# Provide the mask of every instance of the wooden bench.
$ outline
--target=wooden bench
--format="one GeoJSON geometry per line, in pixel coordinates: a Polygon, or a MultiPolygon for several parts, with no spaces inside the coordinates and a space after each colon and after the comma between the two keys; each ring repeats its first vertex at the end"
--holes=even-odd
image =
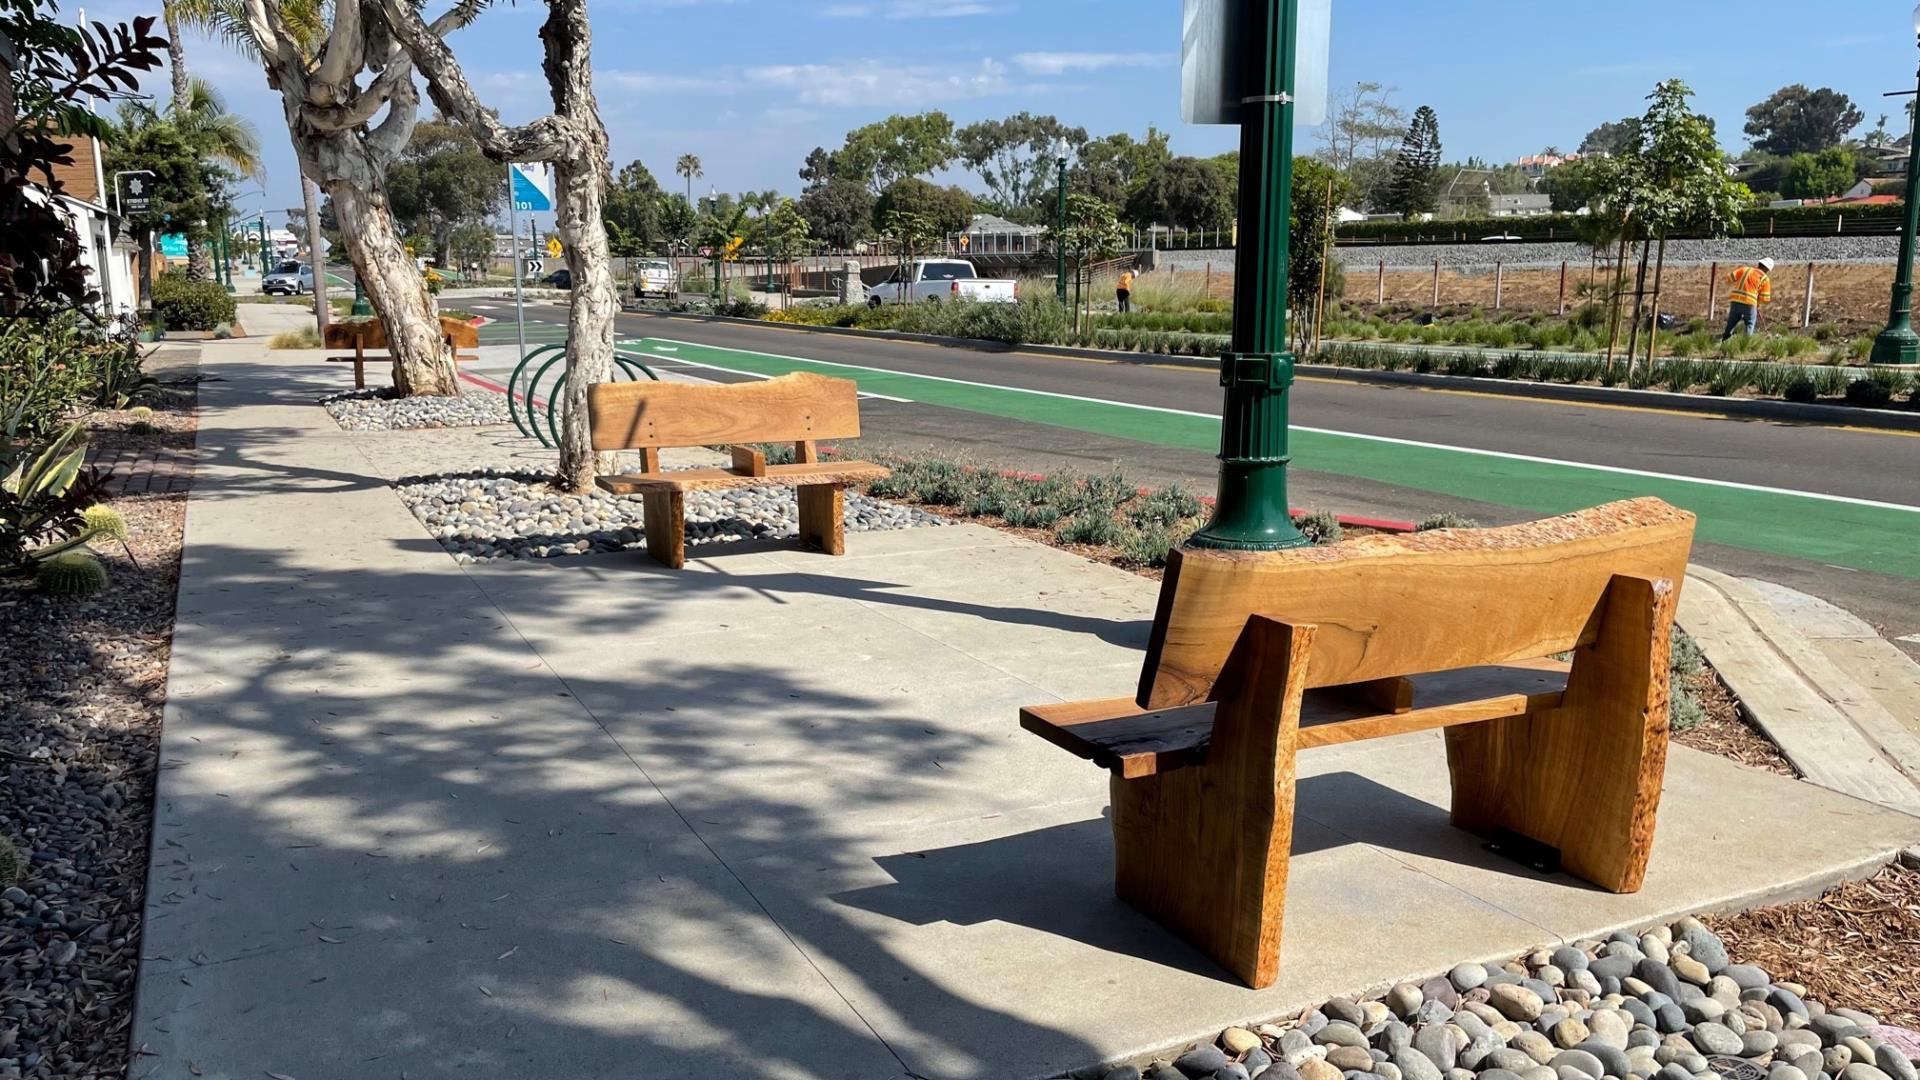
{"type": "MultiPolygon", "coordinates": [[[[353,355],[328,356],[325,360],[330,363],[350,363],[354,365],[355,389],[365,389],[365,362],[391,359],[390,355],[368,355],[367,350],[390,348],[382,322],[378,318],[329,322],[324,337],[324,347],[331,349],[353,348],[353,355]]],[[[461,353],[462,349],[478,349],[478,328],[469,322],[443,315],[439,319],[443,338],[452,350],[456,364],[478,360],[477,353],[461,353]]]]}
{"type": "Polygon", "coordinates": [[[859,414],[855,382],[799,372],[766,381],[721,385],[647,381],[597,384],[589,389],[590,434],[595,451],[640,449],[643,459],[641,472],[598,477],[599,486],[614,494],[643,496],[643,529],[649,554],[670,568],[681,568],[685,561],[685,494],[690,491],[749,486],[784,485],[797,488],[801,542],[832,555],[844,554],[843,490],[851,484],[886,477],[891,470],[865,461],[820,462],[815,441],[859,437],[859,414]],[[733,467],[661,471],[660,449],[730,444],[733,467]],[[763,454],[741,443],[793,442],[795,463],[768,465],[763,454]]]}
{"type": "Polygon", "coordinates": [[[1514,834],[1557,850],[1562,869],[1614,892],[1636,892],[1644,880],[1666,757],[1669,635],[1693,534],[1694,516],[1655,499],[1638,499],[1511,527],[1366,537],[1333,546],[1267,553],[1177,550],[1168,564],[1136,697],[1031,706],[1020,711],[1022,727],[1110,770],[1117,894],[1258,988],[1277,977],[1294,810],[1295,756],[1300,750],[1429,729],[1444,729],[1455,827],[1483,834],[1514,834]]]}

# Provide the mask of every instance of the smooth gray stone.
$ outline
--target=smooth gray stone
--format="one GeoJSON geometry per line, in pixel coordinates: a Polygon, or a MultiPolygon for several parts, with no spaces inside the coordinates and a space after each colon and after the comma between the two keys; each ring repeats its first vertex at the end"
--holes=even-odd
{"type": "Polygon", "coordinates": [[[1503,1043],[1499,1036],[1490,1030],[1486,1030],[1479,1034],[1471,1035],[1467,1046],[1458,1052],[1457,1061],[1459,1066],[1469,1070],[1483,1069],[1486,1060],[1492,1052],[1502,1047],[1503,1043]]]}
{"type": "Polygon", "coordinates": [[[1628,1048],[1641,1047],[1657,1047],[1660,1043],[1660,1037],[1651,1027],[1637,1027],[1628,1034],[1628,1048]]]}
{"type": "Polygon", "coordinates": [[[1705,991],[1700,987],[1685,981],[1678,981],[1677,986],[1678,992],[1674,995],[1676,1002],[1684,1005],[1686,1002],[1699,1000],[1707,997],[1705,991]]]}
{"type": "Polygon", "coordinates": [[[1325,1061],[1342,1072],[1357,1071],[1370,1071],[1373,1067],[1375,1059],[1367,1049],[1345,1046],[1336,1046],[1330,1048],[1325,1061]]]}
{"type": "Polygon", "coordinates": [[[1771,1068],[1768,1075],[1768,1080],[1809,1080],[1806,1074],[1798,1068],[1790,1064],[1776,1063],[1771,1068]]]}
{"type": "Polygon", "coordinates": [[[1331,1021],[1343,1021],[1357,1027],[1365,1023],[1365,1012],[1358,1004],[1345,997],[1335,997],[1323,1004],[1320,1010],[1331,1021]]]}
{"type": "Polygon", "coordinates": [[[1694,1075],[1677,1064],[1668,1064],[1661,1067],[1656,1074],[1656,1080],[1694,1080],[1694,1075]]]}
{"type": "Polygon", "coordinates": [[[1161,1064],[1154,1066],[1146,1080],[1186,1080],[1185,1075],[1169,1064],[1161,1064]]]}
{"type": "Polygon", "coordinates": [[[1415,1012],[1414,1023],[1425,1024],[1445,1023],[1452,1018],[1454,1010],[1439,1000],[1428,1000],[1415,1012]]]}
{"type": "Polygon", "coordinates": [[[1743,990],[1754,989],[1769,986],[1772,980],[1764,970],[1756,965],[1744,964],[1729,964],[1719,973],[1731,979],[1743,990]]]}
{"type": "Polygon", "coordinates": [[[1425,1003],[1439,1002],[1449,1009],[1458,1009],[1461,1002],[1461,993],[1446,976],[1428,979],[1420,987],[1425,1003]]]}
{"type": "Polygon", "coordinates": [[[1606,1074],[1618,1078],[1624,1078],[1633,1070],[1625,1052],[1598,1039],[1588,1039],[1574,1049],[1590,1054],[1599,1060],[1606,1074]]]}
{"type": "Polygon", "coordinates": [[[1121,1065],[1105,1073],[1102,1080],[1140,1080],[1141,1072],[1137,1067],[1130,1065],[1121,1065]]]}
{"type": "Polygon", "coordinates": [[[1344,1021],[1330,1021],[1311,1037],[1314,1042],[1323,1045],[1340,1045],[1362,1047],[1367,1046],[1367,1040],[1358,1027],[1344,1021]]]}
{"type": "Polygon", "coordinates": [[[1587,969],[1596,979],[1622,979],[1634,973],[1636,958],[1610,954],[1599,957],[1592,961],[1587,969]]]}
{"type": "Polygon", "coordinates": [[[1550,1064],[1559,1073],[1564,1076],[1562,1070],[1570,1068],[1597,1080],[1606,1075],[1606,1070],[1600,1059],[1590,1052],[1582,1049],[1573,1049],[1560,1052],[1550,1064]]]}
{"type": "Polygon", "coordinates": [[[1711,974],[1720,974],[1730,963],[1727,950],[1721,939],[1705,927],[1694,924],[1686,927],[1676,933],[1676,941],[1687,943],[1690,956],[1705,966],[1711,974]]]}
{"type": "Polygon", "coordinates": [[[1475,1075],[1472,1070],[1457,1067],[1446,1072],[1445,1076],[1445,1080],[1475,1080],[1475,1075]]]}
{"type": "Polygon", "coordinates": [[[1689,1023],[1696,1024],[1720,1020],[1727,1011],[1723,1003],[1711,998],[1705,998],[1682,1004],[1681,1009],[1689,1023]]]}
{"type": "Polygon", "coordinates": [[[1812,1080],[1818,1080],[1823,1074],[1824,1058],[1822,1053],[1818,1051],[1811,1051],[1794,1056],[1791,1063],[1805,1074],[1812,1080]]]}
{"type": "Polygon", "coordinates": [[[1652,1008],[1639,999],[1627,998],[1621,1002],[1621,1009],[1631,1017],[1636,1025],[1652,1028],[1657,1024],[1652,1008]]]}
{"type": "Polygon", "coordinates": [[[1854,1061],[1869,1064],[1876,1062],[1877,1052],[1873,1043],[1863,1036],[1849,1036],[1841,1041],[1851,1053],[1854,1061]]]}
{"type": "Polygon", "coordinates": [[[1875,1063],[1877,1067],[1897,1080],[1920,1080],[1920,1071],[1901,1049],[1889,1043],[1882,1043],[1875,1048],[1875,1063]]]}
{"type": "Polygon", "coordinates": [[[1836,1007],[1829,1010],[1836,1015],[1849,1019],[1857,1025],[1868,1028],[1879,1025],[1879,1021],[1877,1017],[1861,1011],[1843,1007],[1836,1007]]]}
{"type": "Polygon", "coordinates": [[[1547,1065],[1559,1051],[1549,1039],[1536,1031],[1526,1030],[1515,1035],[1510,1041],[1511,1047],[1525,1053],[1539,1065],[1547,1065]]]}
{"type": "Polygon", "coordinates": [[[1262,1047],[1255,1047],[1247,1052],[1241,1063],[1245,1068],[1250,1078],[1258,1078],[1273,1065],[1273,1059],[1267,1050],[1262,1047]]]}
{"type": "Polygon", "coordinates": [[[1808,1027],[1821,1036],[1823,1044],[1830,1047],[1836,1044],[1847,1035],[1852,1034],[1857,1025],[1850,1020],[1837,1014],[1823,1014],[1812,1018],[1808,1027]]]}
{"type": "Polygon", "coordinates": [[[1230,1063],[1228,1066],[1215,1072],[1212,1076],[1212,1080],[1250,1080],[1250,1075],[1243,1065],[1238,1063],[1230,1063]]]}
{"type": "Polygon", "coordinates": [[[1682,1011],[1677,1005],[1667,1004],[1654,1009],[1657,1022],[1657,1030],[1663,1034],[1674,1034],[1686,1031],[1688,1024],[1682,1011]]]}
{"type": "Polygon", "coordinates": [[[1680,993],[1681,982],[1671,968],[1650,959],[1642,959],[1634,965],[1633,974],[1647,985],[1671,998],[1677,998],[1680,993]]]}
{"type": "Polygon", "coordinates": [[[1548,1066],[1536,1066],[1522,1074],[1523,1080],[1558,1080],[1558,1073],[1548,1066]]]}
{"type": "Polygon", "coordinates": [[[1306,1050],[1313,1045],[1312,1040],[1306,1032],[1298,1029],[1290,1029],[1283,1033],[1278,1045],[1283,1058],[1289,1057],[1306,1050]]]}
{"type": "Polygon", "coordinates": [[[1504,1068],[1490,1068],[1479,1074],[1479,1080],[1520,1080],[1520,1073],[1504,1068]]]}
{"type": "Polygon", "coordinates": [[[1689,1035],[1690,1039],[1703,1054],[1736,1056],[1741,1053],[1743,1046],[1741,1038],[1729,1028],[1719,1023],[1709,1022],[1696,1025],[1689,1035]]]}
{"type": "Polygon", "coordinates": [[[1299,1022],[1297,1029],[1310,1038],[1323,1028],[1329,1021],[1326,1015],[1316,1008],[1303,1014],[1299,1022]]]}
{"type": "Polygon", "coordinates": [[[1229,1064],[1229,1060],[1223,1051],[1211,1045],[1202,1045],[1191,1049],[1174,1060],[1173,1065],[1178,1071],[1189,1078],[1208,1078],[1229,1064]]]}
{"type": "Polygon", "coordinates": [[[1772,1032],[1761,1029],[1750,1029],[1742,1034],[1743,1051],[1741,1056],[1750,1058],[1773,1052],[1779,1046],[1779,1040],[1772,1032]]]}
{"type": "Polygon", "coordinates": [[[1405,983],[1399,983],[1390,989],[1382,1000],[1392,1015],[1403,1019],[1411,1015],[1423,1004],[1425,999],[1423,991],[1418,987],[1405,983]]]}
{"type": "Polygon", "coordinates": [[[1412,1040],[1412,1033],[1408,1025],[1397,1020],[1389,1020],[1371,1035],[1371,1042],[1374,1047],[1389,1054],[1408,1047],[1412,1040]]]}
{"type": "Polygon", "coordinates": [[[1570,946],[1560,946],[1552,951],[1551,958],[1554,965],[1570,975],[1573,971],[1588,970],[1592,960],[1581,950],[1570,946]]]}
{"type": "Polygon", "coordinates": [[[1444,1080],[1443,1072],[1424,1054],[1410,1047],[1392,1056],[1392,1063],[1400,1069],[1405,1080],[1444,1080]]]}
{"type": "Polygon", "coordinates": [[[1490,973],[1484,965],[1469,962],[1460,964],[1451,969],[1448,975],[1449,981],[1460,991],[1470,990],[1485,983],[1490,973]]]}
{"type": "Polygon", "coordinates": [[[1663,1006],[1678,1004],[1669,995],[1655,991],[1649,991],[1635,1000],[1639,1000],[1649,1008],[1656,1011],[1663,1006]]]}
{"type": "Polygon", "coordinates": [[[1603,994],[1608,995],[1619,994],[1623,992],[1622,979],[1610,976],[1597,979],[1603,994]]]}
{"type": "Polygon", "coordinates": [[[1841,1076],[1841,1080],[1891,1080],[1888,1074],[1877,1067],[1863,1062],[1854,1062],[1846,1067],[1841,1076]]]}
{"type": "Polygon", "coordinates": [[[1531,990],[1545,1002],[1553,1002],[1556,998],[1555,988],[1545,981],[1537,978],[1528,978],[1521,981],[1521,985],[1531,990]]]}
{"type": "Polygon", "coordinates": [[[1503,1071],[1520,1074],[1538,1065],[1531,1057],[1522,1051],[1504,1046],[1491,1051],[1483,1063],[1486,1067],[1482,1074],[1483,1080],[1486,1074],[1497,1071],[1503,1071]]]}

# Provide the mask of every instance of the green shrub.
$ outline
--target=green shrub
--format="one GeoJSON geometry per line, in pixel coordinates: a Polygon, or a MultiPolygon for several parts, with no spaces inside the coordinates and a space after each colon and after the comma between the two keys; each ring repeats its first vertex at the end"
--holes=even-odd
{"type": "Polygon", "coordinates": [[[1703,652],[1689,634],[1676,625],[1672,628],[1670,636],[1670,670],[1673,675],[1690,678],[1705,669],[1705,658],[1703,652]]]}
{"type": "Polygon", "coordinates": [[[1143,529],[1156,525],[1170,527],[1184,520],[1199,516],[1205,508],[1201,501],[1177,483],[1149,492],[1128,507],[1128,516],[1136,527],[1143,529]]]}
{"type": "Polygon", "coordinates": [[[1675,683],[1670,685],[1669,702],[1670,730],[1676,733],[1683,733],[1697,727],[1707,719],[1705,709],[1691,688],[1682,683],[1675,683]]]}
{"type": "Polygon", "coordinates": [[[323,341],[314,327],[304,326],[297,330],[283,332],[275,335],[268,340],[267,347],[272,350],[289,349],[315,349],[323,347],[323,341]]]}
{"type": "Polygon", "coordinates": [[[1165,566],[1170,553],[1184,538],[1183,534],[1165,525],[1150,523],[1142,527],[1126,531],[1117,545],[1115,561],[1120,566],[1143,568],[1159,568],[1165,566]]]}
{"type": "Polygon", "coordinates": [[[1095,546],[1112,546],[1122,538],[1124,528],[1110,512],[1103,512],[1097,507],[1089,507],[1074,514],[1059,524],[1055,531],[1055,537],[1059,542],[1095,546]]]}
{"type": "Polygon", "coordinates": [[[999,517],[1004,515],[1013,495],[1012,486],[1002,478],[996,476],[978,486],[965,497],[960,505],[963,512],[972,517],[990,516],[999,517]]]}
{"type": "Polygon", "coordinates": [[[1893,393],[1888,381],[1869,376],[1855,379],[1848,383],[1844,395],[1846,402],[1852,405],[1875,408],[1885,406],[1891,401],[1893,393]]]}
{"type": "Polygon", "coordinates": [[[1481,523],[1472,518],[1445,512],[1441,512],[1426,516],[1416,524],[1416,531],[1427,531],[1439,529],[1468,528],[1479,528],[1481,523]]]}
{"type": "Polygon", "coordinates": [[[1815,403],[1819,396],[1816,382],[1804,374],[1801,374],[1788,383],[1781,395],[1788,401],[1798,403],[1815,403]]]}
{"type": "Polygon", "coordinates": [[[0,322],[0,436],[31,439],[47,438],[65,427],[79,409],[87,405],[118,405],[121,392],[137,392],[142,385],[141,358],[132,345],[107,339],[75,312],[46,319],[15,317],[0,322]]]}
{"type": "Polygon", "coordinates": [[[155,314],[171,330],[210,331],[223,323],[231,323],[235,317],[235,301],[220,283],[205,280],[191,281],[182,273],[170,272],[160,276],[153,284],[152,301],[155,314]]]}

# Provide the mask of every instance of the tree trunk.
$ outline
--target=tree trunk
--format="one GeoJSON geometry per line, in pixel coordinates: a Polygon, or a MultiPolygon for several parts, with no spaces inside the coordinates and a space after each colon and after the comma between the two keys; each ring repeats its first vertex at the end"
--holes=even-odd
{"type": "Polygon", "coordinates": [[[557,485],[571,491],[591,491],[600,463],[591,448],[588,426],[587,392],[593,385],[611,379],[615,317],[619,310],[603,216],[608,167],[605,133],[602,128],[594,145],[585,148],[580,160],[555,163],[556,221],[572,280],[569,317],[567,378],[563,393],[557,485]]]}
{"type": "Polygon", "coordinates": [[[174,2],[163,3],[163,15],[168,37],[168,49],[170,62],[171,90],[176,107],[182,109],[186,107],[190,93],[181,28],[174,2]]]}
{"type": "Polygon", "coordinates": [[[1649,368],[1653,361],[1658,330],[1666,237],[1664,232],[1659,240],[1658,251],[1651,296],[1651,304],[1652,319],[1649,329],[1646,357],[1649,368]]]}
{"type": "Polygon", "coordinates": [[[1636,273],[1632,325],[1627,353],[1627,371],[1630,382],[1640,336],[1645,294],[1645,289],[1651,241],[1650,236],[1642,240],[1642,247],[1636,273]]]}
{"type": "Polygon", "coordinates": [[[1621,235],[1618,245],[1609,302],[1609,333],[1602,378],[1610,377],[1617,342],[1621,308],[1622,294],[1625,286],[1627,252],[1629,244],[1627,225],[1623,222],[1621,235]]]}
{"type": "Polygon", "coordinates": [[[321,253],[322,231],[319,219],[317,186],[304,175],[301,179],[309,258],[313,266],[314,280],[314,307],[317,331],[324,337],[331,317],[325,260],[321,253]]]}
{"type": "Polygon", "coordinates": [[[358,182],[346,177],[331,177],[326,186],[333,199],[342,237],[358,278],[383,324],[393,359],[392,383],[400,396],[435,395],[450,396],[460,392],[451,351],[439,332],[437,306],[393,222],[384,187],[369,171],[358,182]]]}

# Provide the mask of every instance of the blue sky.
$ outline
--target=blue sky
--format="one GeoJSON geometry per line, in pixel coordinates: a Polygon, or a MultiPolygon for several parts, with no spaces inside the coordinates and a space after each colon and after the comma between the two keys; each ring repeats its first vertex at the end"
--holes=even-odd
{"type": "MultiPolygon", "coordinates": [[[[940,108],[960,123],[1026,110],[1053,113],[1096,134],[1158,126],[1172,133],[1176,152],[1211,155],[1236,144],[1232,128],[1183,126],[1179,119],[1180,0],[594,0],[596,85],[617,166],[638,157],[671,189],[679,186],[672,162],[683,151],[700,155],[706,167],[698,191],[776,188],[797,194],[797,167],[813,145],[837,146],[848,129],[895,112],[940,108]]],[[[1851,95],[1872,122],[1884,110],[1903,129],[1901,105],[1881,92],[1912,86],[1919,56],[1905,2],[1744,0],[1738,4],[1614,0],[1606,5],[1505,0],[1414,3],[1407,0],[1334,0],[1331,80],[1337,86],[1370,79],[1396,88],[1396,104],[1436,108],[1447,157],[1508,161],[1551,144],[1571,149],[1594,124],[1640,111],[1642,98],[1658,80],[1679,75],[1697,90],[1696,106],[1716,118],[1724,145],[1739,151],[1744,109],[1787,82],[1831,87],[1851,95]]],[[[484,97],[512,121],[539,114],[546,104],[537,34],[546,6],[523,0],[491,11],[451,41],[484,97]]],[[[193,41],[188,64],[223,88],[231,105],[259,125],[267,151],[266,206],[298,205],[297,175],[278,102],[257,69],[213,41],[193,41]]],[[[139,11],[143,0],[114,0],[87,8],[88,18],[120,18],[139,11]]],[[[1297,138],[1302,153],[1319,145],[1312,129],[1297,138]]]]}

